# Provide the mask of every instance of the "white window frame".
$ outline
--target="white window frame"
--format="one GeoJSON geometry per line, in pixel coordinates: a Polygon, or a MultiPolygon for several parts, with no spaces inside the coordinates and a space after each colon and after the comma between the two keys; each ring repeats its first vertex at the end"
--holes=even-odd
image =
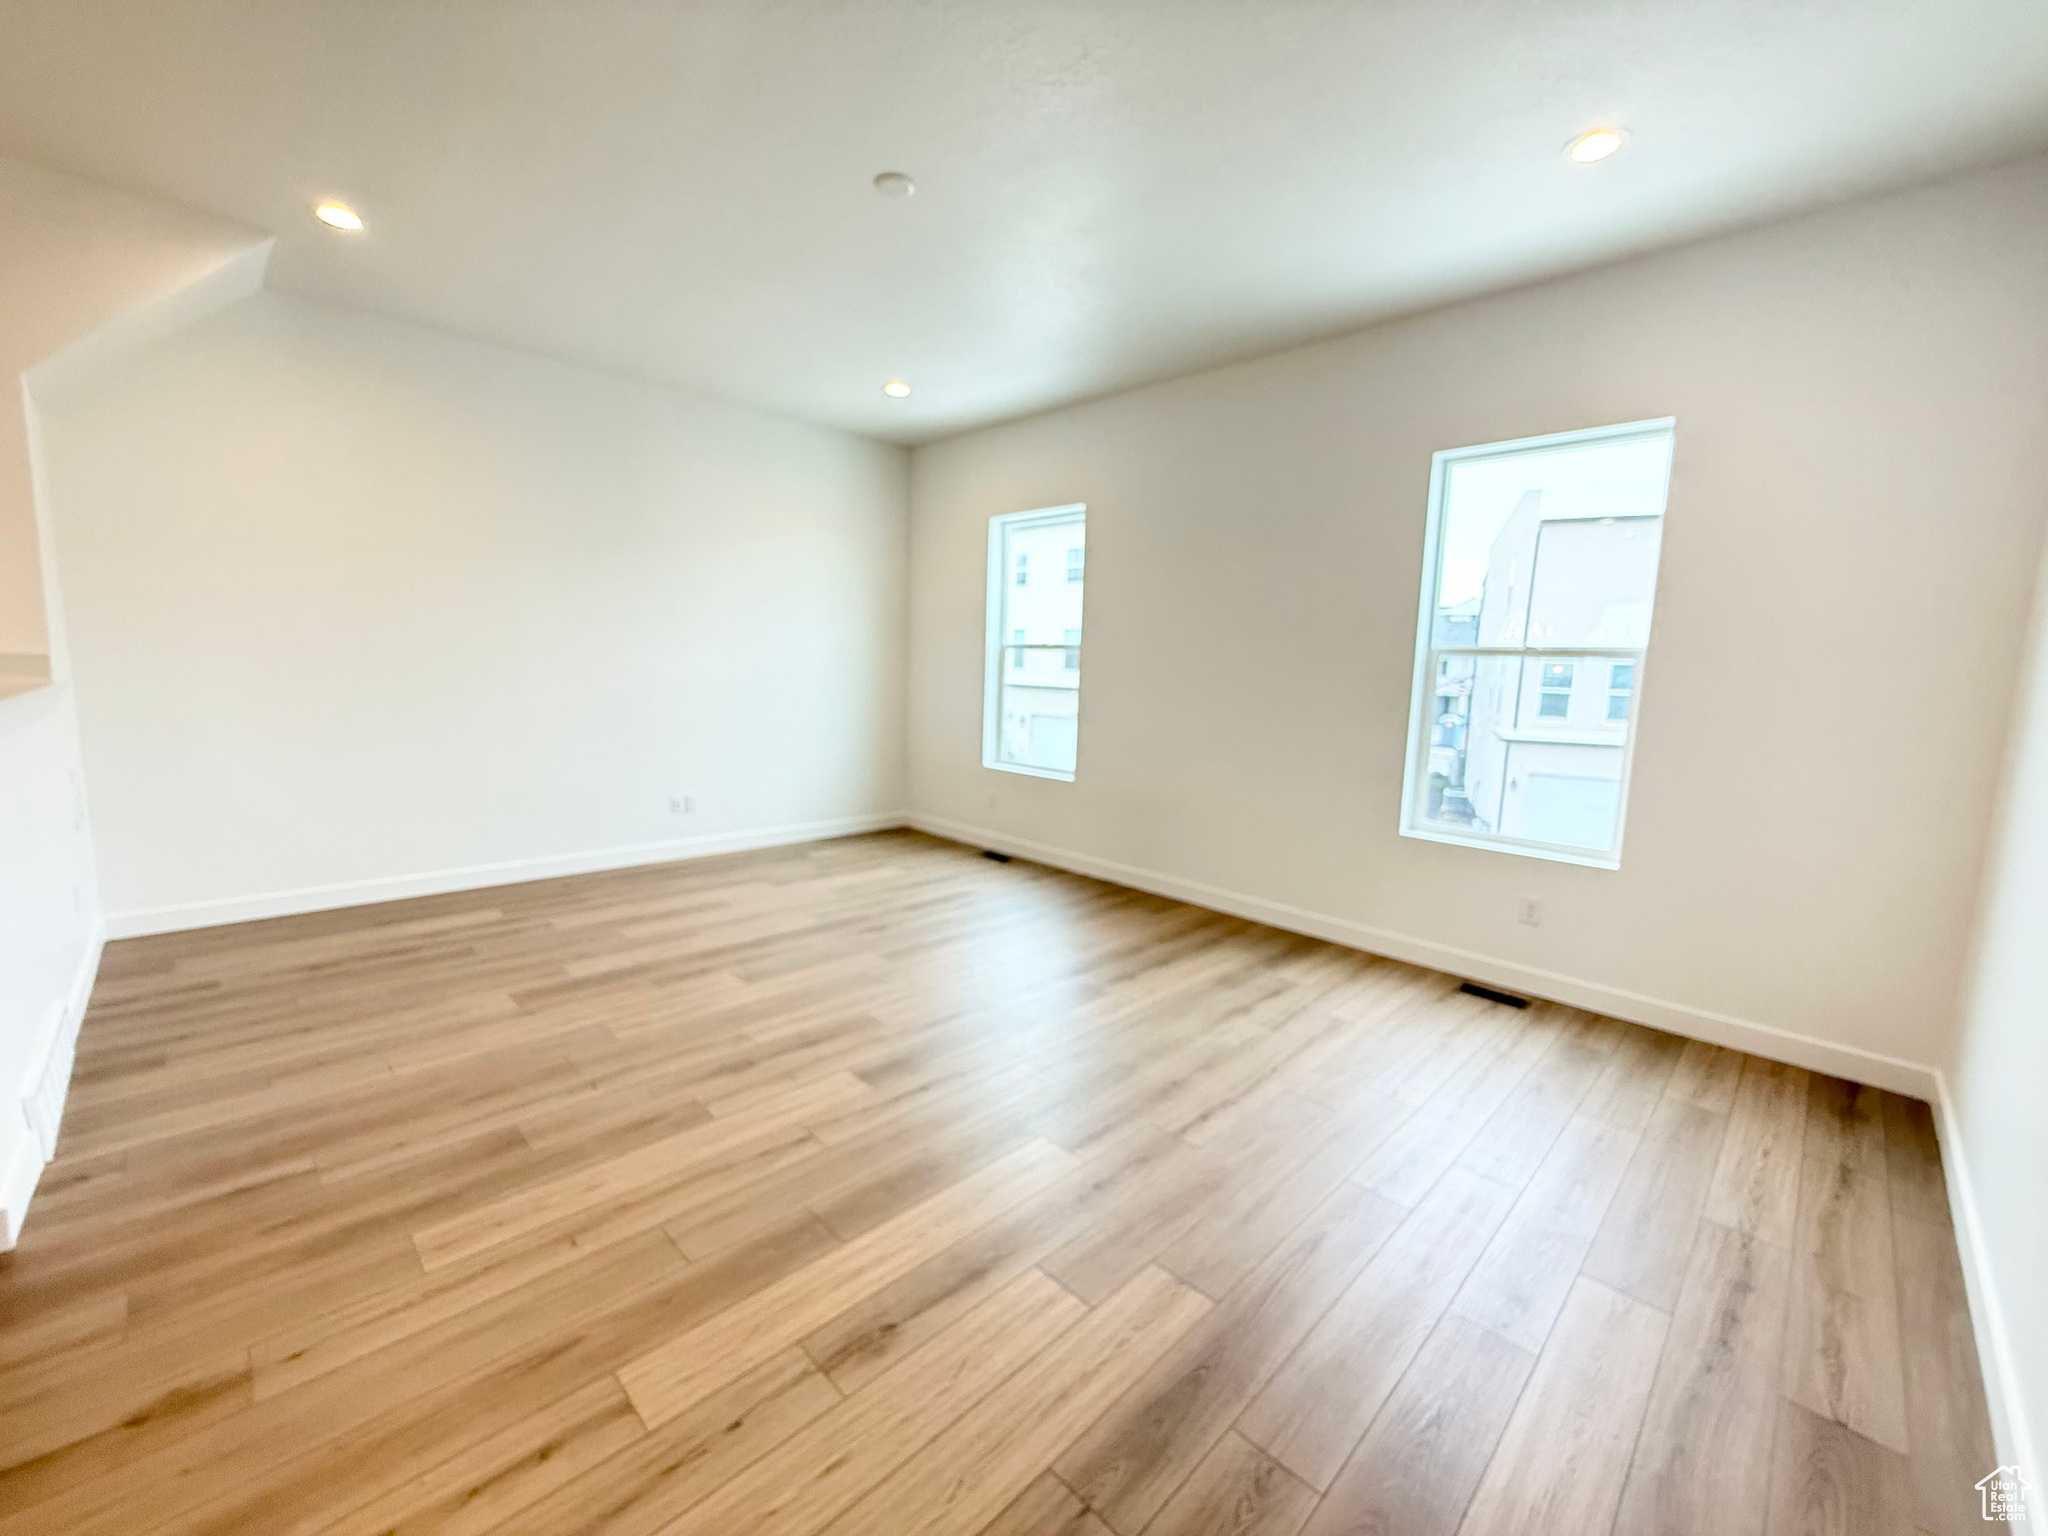
{"type": "MultiPolygon", "coordinates": [[[[1650,633],[1637,648],[1472,646],[1434,645],[1435,606],[1440,587],[1441,531],[1452,466],[1461,463],[1581,447],[1589,444],[1667,438],[1675,440],[1676,417],[1667,417],[1439,451],[1433,455],[1417,621],[1417,636],[1409,728],[1399,818],[1400,835],[1435,842],[1603,869],[1618,869],[1621,864],[1648,646],[1655,629],[1656,598],[1653,593],[1650,633]],[[1474,834],[1433,826],[1419,818],[1418,806],[1427,771],[1432,706],[1437,691],[1438,659],[1456,655],[1570,659],[1574,661],[1632,661],[1635,667],[1622,753],[1613,848],[1605,852],[1494,833],[1474,834]]],[[[1663,570],[1660,550],[1656,591],[1661,591],[1663,570]]],[[[1664,510],[1669,511],[1669,482],[1667,478],[1664,510]]]]}
{"type": "MultiPolygon", "coordinates": [[[[1085,502],[997,515],[991,518],[989,530],[982,759],[983,768],[1070,783],[1076,773],[1004,761],[999,758],[1005,622],[1011,576],[1004,554],[1009,529],[1081,518],[1085,522],[1087,508],[1085,502]]],[[[1080,650],[1082,646],[1062,644],[1028,646],[1029,649],[1080,650]]],[[[1082,599],[1084,615],[1087,601],[1084,577],[1082,599]]],[[[1077,690],[1077,716],[1081,705],[1077,690]]]]}

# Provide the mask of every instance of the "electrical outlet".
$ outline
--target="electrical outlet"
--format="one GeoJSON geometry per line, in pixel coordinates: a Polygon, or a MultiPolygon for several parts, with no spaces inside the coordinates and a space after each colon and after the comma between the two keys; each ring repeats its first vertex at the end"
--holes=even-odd
{"type": "Polygon", "coordinates": [[[695,796],[687,794],[680,794],[669,797],[669,811],[672,816],[681,816],[694,814],[696,809],[695,796]]]}
{"type": "Polygon", "coordinates": [[[1520,905],[1519,922],[1524,925],[1532,927],[1541,926],[1543,918],[1542,903],[1538,897],[1526,896],[1521,899],[1520,905]]]}

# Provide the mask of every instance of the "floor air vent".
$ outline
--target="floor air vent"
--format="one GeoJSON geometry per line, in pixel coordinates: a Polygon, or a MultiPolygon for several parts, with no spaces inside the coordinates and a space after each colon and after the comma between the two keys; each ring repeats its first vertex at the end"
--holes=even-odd
{"type": "Polygon", "coordinates": [[[1459,990],[1463,993],[1519,1009],[1528,1007],[1530,1000],[1507,992],[1487,987],[1471,982],[1464,982],[1459,990]]]}

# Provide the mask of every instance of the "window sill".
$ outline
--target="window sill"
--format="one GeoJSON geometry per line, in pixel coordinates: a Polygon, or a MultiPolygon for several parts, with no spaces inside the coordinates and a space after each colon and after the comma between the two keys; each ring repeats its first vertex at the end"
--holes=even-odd
{"type": "Polygon", "coordinates": [[[1619,853],[1576,852],[1553,846],[1485,836],[1469,836],[1447,831],[1402,826],[1401,836],[1504,854],[1617,871],[1620,867],[1619,853]]]}
{"type": "Polygon", "coordinates": [[[985,769],[1064,782],[1074,782],[1074,772],[1041,768],[998,761],[984,758],[983,765],[985,769]]]}

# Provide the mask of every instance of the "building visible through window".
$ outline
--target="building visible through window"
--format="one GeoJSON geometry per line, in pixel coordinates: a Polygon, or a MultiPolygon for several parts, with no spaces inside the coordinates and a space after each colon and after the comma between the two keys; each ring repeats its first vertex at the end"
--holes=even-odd
{"type": "Polygon", "coordinates": [[[1403,832],[1603,865],[1618,863],[1640,661],[1649,639],[1673,437],[1671,422],[1659,422],[1439,453],[1434,477],[1403,832]]]}
{"type": "Polygon", "coordinates": [[[1070,507],[1000,516],[991,520],[988,683],[985,701],[984,766],[1057,778],[1072,778],[1077,766],[1085,556],[1085,508],[1070,507]],[[1043,579],[1045,572],[1065,569],[1065,581],[1043,579]],[[1034,568],[1042,574],[1037,582],[1028,577],[1034,568]],[[1013,573],[1008,582],[996,578],[1003,572],[1013,573]]]}

